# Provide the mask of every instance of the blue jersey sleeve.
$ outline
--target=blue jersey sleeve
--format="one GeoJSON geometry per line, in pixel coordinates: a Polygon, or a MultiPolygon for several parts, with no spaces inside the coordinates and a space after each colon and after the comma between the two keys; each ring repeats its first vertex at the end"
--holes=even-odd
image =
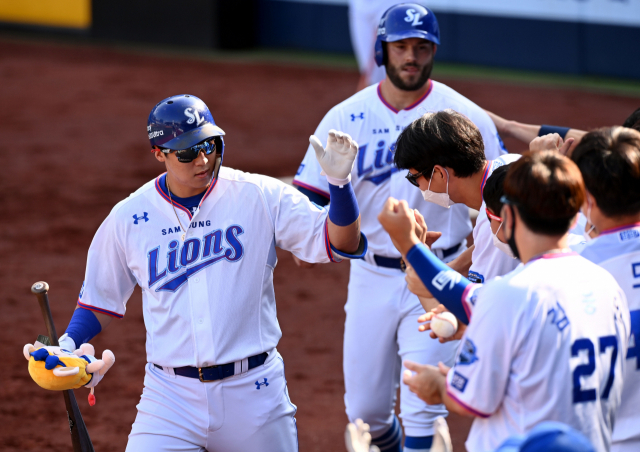
{"type": "Polygon", "coordinates": [[[464,278],[461,274],[447,266],[434,255],[425,245],[420,243],[413,246],[406,256],[408,261],[418,275],[425,286],[438,301],[442,304],[460,321],[465,324],[469,324],[469,319],[465,310],[463,300],[467,286],[472,284],[468,279],[464,278]]]}

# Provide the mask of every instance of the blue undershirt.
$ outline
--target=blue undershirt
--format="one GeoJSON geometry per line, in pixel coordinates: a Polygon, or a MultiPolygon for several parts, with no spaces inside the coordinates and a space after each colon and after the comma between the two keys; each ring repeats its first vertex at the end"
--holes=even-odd
{"type": "MultiPolygon", "coordinates": [[[[172,193],[171,194],[171,199],[174,203],[179,204],[184,207],[188,209],[191,213],[193,215],[198,207],[206,191],[205,189],[202,193],[189,197],[185,198],[181,198],[172,193]]],[[[166,185],[166,174],[163,174],[160,178],[160,186],[165,195],[169,196],[169,191],[166,185]]]]}

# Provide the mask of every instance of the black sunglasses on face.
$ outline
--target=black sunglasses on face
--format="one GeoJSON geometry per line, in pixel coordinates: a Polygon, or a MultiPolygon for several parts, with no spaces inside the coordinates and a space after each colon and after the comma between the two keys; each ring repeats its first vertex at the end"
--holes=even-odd
{"type": "Polygon", "coordinates": [[[163,153],[168,154],[174,152],[179,162],[186,163],[191,162],[199,156],[200,152],[204,152],[206,156],[215,152],[216,148],[215,141],[213,139],[197,144],[187,149],[179,150],[161,149],[163,153]]]}
{"type": "Polygon", "coordinates": [[[426,170],[425,171],[421,171],[417,173],[413,174],[409,171],[405,177],[410,183],[416,187],[419,187],[419,184],[417,180],[422,176],[423,176],[426,170]]]}

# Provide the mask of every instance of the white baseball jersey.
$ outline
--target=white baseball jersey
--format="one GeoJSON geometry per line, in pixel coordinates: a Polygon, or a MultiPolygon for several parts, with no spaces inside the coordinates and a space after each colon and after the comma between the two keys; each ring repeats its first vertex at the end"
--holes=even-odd
{"type": "Polygon", "coordinates": [[[142,288],[144,320],[147,332],[146,350],[148,362],[168,367],[196,366],[201,367],[235,362],[274,349],[282,335],[277,319],[273,283],[273,272],[277,262],[275,246],[292,252],[301,259],[310,262],[326,262],[339,259],[332,254],[327,233],[327,210],[316,206],[297,190],[273,178],[222,168],[216,183],[207,190],[195,215],[175,202],[175,210],[160,185],[161,176],[145,185],[116,205],[96,233],[89,250],[84,284],[78,302],[80,306],[119,318],[124,316],[127,302],[136,284],[142,288]],[[188,231],[183,242],[180,222],[188,231]]]}
{"type": "MultiPolygon", "coordinates": [[[[520,261],[510,257],[501,251],[493,244],[492,237],[493,233],[486,212],[486,205],[483,200],[476,222],[473,233],[475,247],[472,253],[472,264],[469,271],[469,280],[475,283],[482,283],[498,276],[504,275],[516,268],[520,261]]],[[[481,191],[483,190],[487,180],[494,171],[501,166],[514,162],[520,158],[520,154],[508,154],[489,162],[484,173],[481,185],[481,191]]]]}
{"type": "Polygon", "coordinates": [[[605,270],[573,252],[542,255],[501,278],[488,282],[479,293],[473,319],[466,330],[456,362],[447,377],[447,393],[476,416],[466,443],[468,452],[492,452],[508,437],[526,432],[543,420],[557,420],[570,425],[584,433],[598,451],[608,451],[611,445],[611,431],[621,398],[630,320],[625,295],[613,277],[605,270]]]}
{"type": "MultiPolygon", "coordinates": [[[[461,204],[447,209],[424,200],[420,191],[406,180],[404,172],[400,173],[393,163],[396,139],[405,127],[425,113],[452,108],[472,120],[481,132],[485,146],[485,153],[488,159],[495,159],[505,152],[494,125],[489,116],[480,107],[445,85],[431,80],[429,89],[425,96],[404,110],[398,111],[388,104],[380,92],[379,84],[366,88],[333,108],[327,113],[314,134],[321,139],[327,137],[329,129],[335,129],[349,134],[359,145],[358,156],[351,174],[353,188],[357,198],[361,215],[361,227],[368,240],[370,251],[364,259],[371,263],[373,254],[389,257],[401,256],[376,218],[388,197],[407,200],[410,207],[416,208],[423,214],[430,230],[442,232],[442,237],[432,245],[434,249],[447,249],[462,242],[472,230],[467,207],[461,204]]],[[[293,183],[329,198],[328,185],[325,177],[320,175],[321,169],[310,145],[303,161],[294,179],[293,183]]]]}
{"type": "Polygon", "coordinates": [[[625,293],[630,311],[631,321],[631,328],[628,352],[620,358],[626,360],[626,367],[624,375],[624,386],[621,406],[619,408],[613,433],[613,451],[635,451],[640,450],[640,302],[640,223],[637,223],[604,231],[596,238],[586,244],[580,255],[597,264],[610,272],[620,285],[625,293]]]}

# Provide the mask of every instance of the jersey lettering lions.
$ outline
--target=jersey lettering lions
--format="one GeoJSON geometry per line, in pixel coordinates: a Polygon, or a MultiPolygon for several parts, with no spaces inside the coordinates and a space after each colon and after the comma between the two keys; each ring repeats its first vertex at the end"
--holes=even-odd
{"type": "Polygon", "coordinates": [[[147,331],[147,360],[151,363],[172,368],[186,366],[201,367],[235,362],[274,349],[282,335],[277,321],[273,285],[273,272],[276,265],[276,246],[292,252],[301,259],[312,262],[327,262],[340,259],[333,256],[327,237],[327,210],[316,206],[297,190],[273,178],[222,168],[216,183],[206,192],[199,208],[193,218],[190,211],[175,203],[175,210],[160,184],[160,177],[146,184],[126,199],[117,204],[98,230],[89,249],[85,280],[78,302],[83,307],[119,318],[125,314],[126,304],[136,284],[142,288],[144,320],[147,331]],[[182,227],[187,228],[186,238],[182,240],[182,227]]]}
{"type": "Polygon", "coordinates": [[[621,288],[607,271],[572,252],[544,255],[531,261],[502,278],[491,281],[479,292],[474,315],[462,340],[462,345],[455,364],[448,374],[447,393],[476,416],[466,443],[468,452],[492,452],[510,436],[527,432],[541,421],[554,420],[566,423],[583,432],[599,452],[609,451],[616,411],[620,405],[630,323],[626,298],[621,288]]]}
{"type": "Polygon", "coordinates": [[[604,231],[595,239],[587,243],[580,255],[609,271],[620,285],[625,293],[630,311],[631,325],[631,332],[629,342],[629,348],[626,355],[621,355],[620,359],[626,359],[626,366],[624,376],[624,386],[621,405],[618,411],[613,432],[613,441],[612,452],[630,452],[640,450],[640,413],[638,409],[640,404],[640,332],[640,222],[604,231]]]}
{"type": "MultiPolygon", "coordinates": [[[[331,109],[317,128],[315,136],[326,137],[330,129],[338,130],[349,134],[359,145],[357,160],[351,173],[353,187],[360,207],[362,232],[367,236],[370,251],[364,259],[373,264],[373,254],[391,257],[401,257],[377,219],[377,216],[389,196],[407,201],[411,207],[417,208],[426,218],[430,230],[442,232],[443,236],[434,243],[433,249],[447,249],[461,243],[472,230],[467,208],[461,204],[447,209],[423,200],[421,192],[405,180],[404,174],[399,174],[393,163],[396,140],[403,129],[426,112],[437,111],[451,108],[469,117],[480,130],[485,146],[485,153],[488,159],[497,159],[504,151],[493,122],[480,107],[445,85],[430,80],[428,92],[414,104],[400,111],[390,106],[382,96],[378,85],[368,87],[331,109]]],[[[321,170],[312,147],[309,147],[293,183],[329,198],[327,179],[320,174],[321,170]]]]}

